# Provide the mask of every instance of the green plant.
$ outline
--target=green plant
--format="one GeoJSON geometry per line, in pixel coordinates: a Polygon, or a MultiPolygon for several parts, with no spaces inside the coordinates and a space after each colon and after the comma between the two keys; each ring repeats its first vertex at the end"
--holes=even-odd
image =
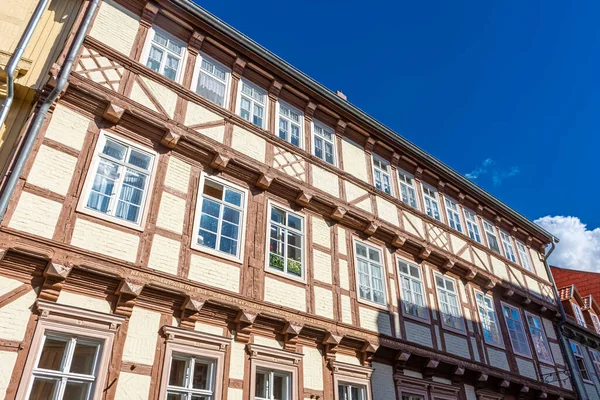
{"type": "Polygon", "coordinates": [[[287,267],[288,271],[289,272],[299,276],[303,275],[302,274],[301,262],[289,259],[288,259],[287,267]]]}
{"type": "Polygon", "coordinates": [[[284,261],[283,257],[280,256],[272,253],[270,253],[269,258],[269,265],[282,271],[284,270],[284,261]]]}

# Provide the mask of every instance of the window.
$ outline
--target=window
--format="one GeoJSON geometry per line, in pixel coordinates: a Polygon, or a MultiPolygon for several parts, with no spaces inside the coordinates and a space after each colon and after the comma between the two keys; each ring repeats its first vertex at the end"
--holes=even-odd
{"type": "Polygon", "coordinates": [[[571,303],[573,308],[576,319],[578,324],[583,327],[586,327],[586,323],[581,309],[578,304],[572,303],[571,303]]]}
{"type": "Polygon", "coordinates": [[[267,100],[266,92],[251,84],[244,80],[240,80],[240,85],[238,107],[238,114],[244,119],[263,129],[264,127],[266,108],[266,98],[267,100]]]}
{"type": "Polygon", "coordinates": [[[38,321],[31,344],[31,349],[23,370],[23,376],[16,395],[18,399],[79,400],[90,400],[102,397],[115,331],[124,321],[124,317],[87,310],[83,317],[81,309],[38,299],[35,310],[39,314],[38,321]]]}
{"type": "Polygon", "coordinates": [[[436,274],[435,276],[437,289],[438,299],[442,321],[444,326],[450,328],[462,331],[464,331],[464,324],[459,304],[459,301],[457,293],[456,283],[453,279],[436,274]]]}
{"type": "Polygon", "coordinates": [[[361,385],[361,386],[348,383],[339,382],[338,385],[338,396],[339,400],[366,400],[365,391],[365,387],[361,385]]]}
{"type": "Polygon", "coordinates": [[[584,357],[581,346],[573,341],[570,342],[571,349],[574,355],[580,372],[583,380],[587,381],[591,381],[590,376],[587,370],[585,363],[584,357]]]}
{"type": "Polygon", "coordinates": [[[503,343],[500,330],[498,324],[497,318],[493,301],[493,298],[480,292],[475,292],[475,295],[480,319],[486,343],[493,344],[501,347],[503,343]]]}
{"type": "Polygon", "coordinates": [[[600,378],[600,353],[596,350],[590,348],[589,351],[592,362],[597,376],[600,378]]]}
{"type": "Polygon", "coordinates": [[[303,270],[304,220],[301,216],[278,207],[270,205],[270,221],[269,225],[270,237],[268,255],[269,253],[269,268],[294,277],[304,278],[303,270]]]}
{"type": "Polygon", "coordinates": [[[401,170],[397,170],[398,175],[400,192],[400,200],[414,208],[418,208],[416,194],[414,177],[411,175],[401,170]]]}
{"type": "Polygon", "coordinates": [[[503,312],[514,352],[521,355],[530,356],[531,354],[525,333],[519,310],[516,308],[503,303],[503,312]]]}
{"type": "Polygon", "coordinates": [[[313,121],[313,147],[314,155],[330,164],[335,165],[335,135],[332,129],[316,121],[313,121]]]}
{"type": "Polygon", "coordinates": [[[403,393],[402,396],[402,400],[424,400],[424,396],[420,395],[415,395],[407,393],[403,393]]]}
{"type": "Polygon", "coordinates": [[[142,217],[148,197],[151,177],[154,165],[154,155],[124,140],[118,139],[102,132],[97,145],[87,182],[83,209],[98,214],[138,227],[142,225],[142,217]]]}
{"type": "Polygon", "coordinates": [[[404,314],[410,315],[424,319],[428,319],[427,309],[426,309],[423,285],[420,267],[402,260],[398,259],[398,265],[402,291],[402,307],[404,314]]]}
{"type": "Polygon", "coordinates": [[[424,198],[423,198],[425,206],[425,210],[428,216],[432,217],[441,222],[441,217],[439,211],[437,190],[427,185],[423,185],[423,190],[424,198]]]}
{"type": "Polygon", "coordinates": [[[600,334],[600,320],[597,314],[590,312],[590,315],[596,332],[600,334]]]}
{"type": "Polygon", "coordinates": [[[150,33],[151,40],[149,46],[146,64],[147,67],[172,80],[178,81],[183,60],[185,45],[179,41],[164,33],[158,31],[153,28],[150,33]]]}
{"type": "Polygon", "coordinates": [[[477,215],[473,212],[467,209],[463,208],[467,229],[469,237],[479,243],[481,243],[481,239],[478,221],[477,220],[477,215]]]}
{"type": "Polygon", "coordinates": [[[510,235],[509,235],[503,231],[500,231],[500,235],[502,243],[506,257],[507,258],[511,261],[516,263],[516,256],[514,252],[514,249],[512,244],[510,235]]]}
{"type": "Polygon", "coordinates": [[[287,400],[291,399],[290,374],[282,372],[270,370],[264,370],[258,369],[256,373],[255,398],[257,400],[287,400]]]}
{"type": "Polygon", "coordinates": [[[173,354],[170,365],[166,400],[194,400],[198,399],[205,400],[214,400],[214,394],[215,361],[212,360],[177,354],[173,354]]]}
{"type": "Polygon", "coordinates": [[[282,102],[279,102],[279,137],[298,147],[302,147],[301,142],[303,121],[303,114],[295,109],[282,102]]]}
{"type": "Polygon", "coordinates": [[[240,258],[244,218],[244,211],[246,203],[246,194],[243,190],[236,188],[222,180],[207,176],[203,173],[200,189],[198,206],[195,225],[197,229],[193,244],[199,246],[201,250],[208,249],[240,260],[240,258]]]}
{"type": "Polygon", "coordinates": [[[225,107],[228,93],[228,85],[230,73],[229,69],[228,69],[217,62],[202,54],[200,54],[197,60],[198,67],[195,88],[196,93],[210,101],[222,107],[225,107]]]}
{"type": "Polygon", "coordinates": [[[527,247],[521,242],[517,241],[515,241],[520,261],[521,261],[521,265],[526,269],[533,272],[533,268],[532,264],[527,247]]]}
{"type": "Polygon", "coordinates": [[[501,250],[500,249],[499,244],[496,233],[495,228],[492,224],[485,220],[483,220],[483,226],[485,231],[488,244],[489,248],[495,252],[499,254],[501,254],[501,250]]]}
{"type": "Polygon", "coordinates": [[[448,219],[448,223],[450,227],[462,233],[462,226],[460,218],[459,209],[458,204],[453,200],[447,197],[446,196],[445,200],[448,219]]]}
{"type": "Polygon", "coordinates": [[[383,305],[385,304],[385,292],[383,268],[381,257],[381,252],[377,249],[359,242],[355,242],[356,258],[358,277],[360,298],[366,300],[383,305]]]}
{"type": "Polygon", "coordinates": [[[373,166],[374,180],[374,184],[376,188],[383,191],[388,194],[392,194],[390,175],[390,164],[386,161],[379,157],[375,155],[372,156],[373,166]]]}
{"type": "Polygon", "coordinates": [[[41,350],[35,367],[32,372],[33,380],[29,395],[31,399],[45,398],[54,399],[91,399],[92,389],[96,380],[97,364],[102,344],[96,340],[75,336],[68,336],[58,333],[46,332],[44,336],[41,350]]]}
{"type": "Polygon", "coordinates": [[[553,363],[553,359],[540,317],[531,314],[526,311],[526,316],[529,328],[530,333],[535,350],[538,357],[539,361],[549,363],[553,363]]]}

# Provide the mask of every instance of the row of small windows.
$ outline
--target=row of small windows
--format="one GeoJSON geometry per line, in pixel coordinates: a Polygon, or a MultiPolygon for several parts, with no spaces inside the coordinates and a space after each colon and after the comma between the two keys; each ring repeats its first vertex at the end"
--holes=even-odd
{"type": "MultiPolygon", "coordinates": [[[[468,236],[474,241],[483,244],[485,240],[490,249],[529,270],[534,271],[526,245],[516,240],[514,245],[510,235],[500,230],[498,235],[495,226],[486,220],[482,220],[484,236],[476,213],[463,207],[445,195],[446,222],[453,229],[468,236]]],[[[174,80],[178,79],[182,63],[184,45],[166,34],[154,29],[146,63],[148,67],[174,80]]],[[[198,63],[195,91],[200,95],[220,106],[226,107],[230,70],[202,53],[198,63]]],[[[261,128],[265,128],[268,96],[265,91],[242,78],[239,86],[236,112],[244,119],[261,128]]],[[[303,148],[303,112],[279,100],[276,109],[278,117],[278,136],[299,148],[303,148]]],[[[332,165],[336,165],[334,129],[316,120],[312,124],[312,154],[332,165]]],[[[372,155],[373,185],[388,194],[393,195],[391,163],[376,155],[372,155]]],[[[397,169],[397,176],[400,200],[416,209],[420,209],[415,179],[410,173],[397,169]]],[[[427,215],[439,221],[444,221],[439,202],[439,195],[436,189],[426,184],[422,184],[423,210],[427,215]]]]}

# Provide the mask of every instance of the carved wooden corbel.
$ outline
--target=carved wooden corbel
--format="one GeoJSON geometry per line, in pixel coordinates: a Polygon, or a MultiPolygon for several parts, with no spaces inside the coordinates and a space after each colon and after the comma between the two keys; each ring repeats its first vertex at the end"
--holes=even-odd
{"type": "Polygon", "coordinates": [[[442,268],[446,270],[450,270],[455,266],[456,260],[455,258],[449,258],[442,266],[442,268]]]}
{"type": "Polygon", "coordinates": [[[395,152],[393,152],[391,157],[391,161],[390,161],[392,166],[397,167],[398,167],[401,156],[399,153],[395,152]]]}
{"type": "Polygon", "coordinates": [[[342,207],[338,206],[334,208],[334,209],[330,215],[331,218],[337,221],[341,221],[346,213],[348,211],[342,207]]]}
{"type": "Polygon", "coordinates": [[[122,117],[125,111],[124,107],[120,106],[113,101],[109,101],[103,113],[103,118],[110,122],[114,124],[118,123],[122,117]]]}
{"type": "Polygon", "coordinates": [[[451,381],[454,385],[458,385],[461,382],[465,372],[465,367],[461,366],[456,366],[452,369],[451,376],[451,381]]]}
{"type": "Polygon", "coordinates": [[[476,388],[480,389],[483,388],[488,380],[489,376],[487,374],[483,373],[479,373],[476,379],[476,388]]]}
{"type": "Polygon", "coordinates": [[[204,42],[205,37],[206,36],[197,31],[194,31],[190,38],[188,42],[188,50],[196,54],[199,53],[202,46],[204,42]]]}
{"type": "Polygon", "coordinates": [[[340,118],[337,122],[337,124],[335,130],[336,135],[340,136],[344,136],[343,135],[347,126],[347,122],[341,119],[340,118]]]}
{"type": "Polygon", "coordinates": [[[232,70],[232,76],[237,79],[240,79],[242,75],[247,63],[242,59],[238,56],[234,62],[232,70]]]}
{"type": "Polygon", "coordinates": [[[327,332],[325,337],[322,343],[325,345],[325,357],[327,362],[335,361],[335,357],[339,347],[339,345],[343,337],[344,336],[335,333],[327,332]]]}
{"type": "Polygon", "coordinates": [[[467,272],[465,276],[465,279],[469,280],[469,281],[474,279],[476,276],[478,272],[477,271],[475,268],[470,268],[467,272]]]}
{"type": "Polygon", "coordinates": [[[522,305],[526,306],[532,303],[531,299],[529,297],[525,297],[521,302],[522,305]]]}
{"type": "Polygon", "coordinates": [[[395,358],[396,363],[396,370],[402,372],[405,368],[408,361],[411,356],[411,353],[403,351],[398,351],[395,358]]]}
{"type": "Polygon", "coordinates": [[[301,331],[304,326],[304,324],[293,322],[286,322],[282,332],[284,339],[284,349],[291,351],[296,351],[297,342],[297,338],[301,331]]]}
{"type": "Polygon", "coordinates": [[[439,360],[429,358],[425,360],[424,364],[423,373],[423,377],[430,380],[433,377],[435,370],[438,366],[440,362],[439,360]]]}
{"type": "Polygon", "coordinates": [[[437,183],[437,188],[440,193],[444,193],[446,183],[440,180],[437,183]]]}
{"type": "Polygon", "coordinates": [[[144,287],[144,282],[128,279],[123,279],[120,283],[115,293],[119,296],[115,310],[115,314],[122,315],[128,317],[130,317],[138,296],[140,295],[144,287]]]}
{"type": "Polygon", "coordinates": [[[541,306],[540,308],[540,312],[541,314],[545,313],[548,309],[546,306],[541,306]]]}
{"type": "Polygon", "coordinates": [[[509,288],[508,288],[503,292],[503,296],[506,297],[512,297],[514,294],[515,293],[513,289],[509,288]]]}
{"type": "Polygon", "coordinates": [[[161,144],[168,148],[172,149],[175,148],[177,144],[181,137],[181,133],[176,130],[176,129],[172,127],[168,129],[167,130],[161,140],[161,144]]]}
{"type": "Polygon", "coordinates": [[[264,190],[268,189],[273,181],[273,177],[265,173],[262,173],[256,182],[255,185],[260,188],[264,190]]]}
{"type": "Polygon", "coordinates": [[[314,115],[314,113],[317,107],[317,104],[309,101],[306,106],[304,112],[306,117],[310,120],[312,120],[314,115]]]}
{"type": "Polygon", "coordinates": [[[275,102],[278,98],[283,85],[282,83],[276,80],[273,80],[269,88],[268,94],[270,99],[274,100],[275,102]]]}
{"type": "Polygon", "coordinates": [[[543,391],[539,394],[538,398],[541,399],[547,399],[548,397],[548,393],[543,391]]]}
{"type": "Polygon", "coordinates": [[[499,392],[503,394],[506,393],[507,389],[510,387],[510,381],[504,379],[500,382],[499,387],[499,392]]]}
{"type": "Polygon", "coordinates": [[[249,343],[250,339],[250,335],[252,331],[252,326],[255,320],[259,313],[252,310],[246,309],[240,309],[235,319],[236,329],[236,335],[235,340],[242,343],[249,343]]]}
{"type": "Polygon", "coordinates": [[[376,141],[374,138],[370,137],[368,137],[365,143],[365,151],[370,154],[372,153],[376,141]]]}
{"type": "Polygon", "coordinates": [[[303,191],[301,191],[297,197],[296,196],[295,202],[303,207],[307,207],[311,200],[313,196],[313,195],[307,192],[303,191]]]}
{"type": "Polygon", "coordinates": [[[374,221],[370,221],[367,226],[363,231],[366,235],[371,236],[376,232],[379,226],[374,221]]]}
{"type": "Polygon", "coordinates": [[[487,290],[492,290],[496,285],[496,281],[494,279],[490,278],[488,282],[484,285],[484,288],[487,290]]]}
{"type": "Polygon", "coordinates": [[[417,167],[414,172],[414,178],[421,180],[424,172],[423,168],[419,167],[417,167]]]}
{"type": "Polygon", "coordinates": [[[158,5],[153,2],[147,2],[142,12],[140,20],[141,25],[147,28],[151,27],[157,14],[159,9],[158,5]]]}
{"type": "Polygon", "coordinates": [[[424,246],[421,250],[419,254],[419,257],[422,259],[426,259],[430,256],[432,252],[432,248],[429,246],[424,246]]]}
{"type": "Polygon", "coordinates": [[[195,324],[198,319],[198,316],[206,301],[207,300],[203,298],[187,296],[181,308],[181,312],[180,327],[185,328],[191,329],[195,329],[195,324]]]}
{"type": "Polygon", "coordinates": [[[361,364],[364,366],[370,366],[370,364],[376,352],[380,345],[377,343],[375,343],[365,340],[364,344],[361,350],[361,364]]]}
{"type": "Polygon", "coordinates": [[[401,248],[405,243],[407,239],[407,236],[402,233],[397,233],[392,240],[392,241],[391,245],[397,248],[401,248]]]}
{"type": "Polygon", "coordinates": [[[55,302],[57,301],[64,284],[72,269],[72,266],[54,262],[50,259],[43,273],[44,278],[45,278],[39,295],[39,299],[55,302]]]}
{"type": "Polygon", "coordinates": [[[223,153],[216,153],[213,159],[210,164],[211,167],[217,170],[221,171],[225,170],[231,158],[227,155],[223,153]]]}

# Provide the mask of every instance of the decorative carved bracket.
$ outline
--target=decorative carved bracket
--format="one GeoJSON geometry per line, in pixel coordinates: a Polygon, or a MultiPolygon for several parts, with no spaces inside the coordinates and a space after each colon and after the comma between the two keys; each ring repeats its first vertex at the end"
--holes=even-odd
{"type": "Polygon", "coordinates": [[[227,155],[223,153],[216,153],[214,158],[213,159],[210,164],[211,167],[220,171],[221,171],[225,170],[231,158],[227,155]]]}
{"type": "Polygon", "coordinates": [[[180,326],[183,328],[195,329],[195,324],[198,319],[199,313],[203,307],[207,299],[187,296],[183,304],[181,309],[181,313],[180,326]]]}
{"type": "Polygon", "coordinates": [[[256,186],[264,190],[268,189],[273,181],[274,179],[273,177],[264,173],[262,173],[256,182],[256,186]]]}
{"type": "Polygon", "coordinates": [[[271,84],[268,92],[269,98],[275,101],[278,99],[281,90],[283,86],[283,84],[277,80],[273,80],[271,84]]]}
{"type": "Polygon", "coordinates": [[[285,350],[296,351],[297,338],[301,331],[304,326],[304,324],[293,322],[287,322],[284,327],[282,331],[284,338],[284,346],[285,350]]]}
{"type": "Polygon", "coordinates": [[[137,281],[129,279],[123,279],[116,290],[116,294],[119,296],[115,310],[115,314],[130,317],[138,296],[140,295],[144,287],[144,283],[140,281],[137,281]]]}
{"type": "Polygon", "coordinates": [[[398,351],[395,358],[396,360],[396,370],[399,371],[403,371],[405,368],[408,361],[411,356],[411,353],[406,352],[402,351],[398,351]]]}
{"type": "Polygon", "coordinates": [[[177,144],[181,137],[181,134],[178,132],[173,128],[169,128],[165,133],[162,139],[161,140],[161,144],[168,148],[172,149],[176,147],[177,144]]]}
{"type": "Polygon", "coordinates": [[[401,156],[399,153],[395,152],[394,151],[391,157],[391,165],[395,167],[398,167],[401,156]]]}
{"type": "Polygon", "coordinates": [[[507,289],[503,292],[503,296],[506,297],[512,297],[514,294],[515,293],[513,289],[507,288],[509,289],[507,289]]]}
{"type": "Polygon", "coordinates": [[[239,79],[241,78],[244,68],[245,70],[246,65],[246,61],[238,57],[237,57],[234,63],[232,70],[232,74],[234,78],[239,79]]]}
{"type": "Polygon", "coordinates": [[[151,27],[158,12],[159,8],[154,2],[147,2],[144,9],[143,9],[140,21],[141,25],[147,28],[151,27]]]}
{"type": "Polygon", "coordinates": [[[327,332],[323,342],[325,346],[325,356],[327,362],[334,361],[337,352],[341,341],[343,337],[342,335],[336,334],[329,332],[327,332]]]}
{"type": "Polygon", "coordinates": [[[432,248],[430,246],[426,246],[422,248],[419,254],[419,257],[422,259],[426,259],[430,256],[432,252],[432,248]]]}
{"type": "Polygon", "coordinates": [[[340,136],[344,136],[343,135],[347,126],[347,122],[346,122],[341,119],[340,118],[337,122],[337,124],[335,130],[336,135],[340,136]]]}
{"type": "Polygon", "coordinates": [[[61,264],[50,260],[47,265],[43,273],[45,278],[39,295],[39,299],[55,302],[57,301],[65,281],[71,272],[72,270],[72,266],[61,264]]]}
{"type": "Polygon", "coordinates": [[[313,196],[313,195],[307,192],[303,191],[296,197],[295,202],[303,207],[307,207],[310,202],[313,196]]]}
{"type": "Polygon", "coordinates": [[[110,101],[105,109],[103,113],[103,118],[114,124],[118,123],[122,117],[125,111],[125,108],[118,105],[114,102],[110,101]]]}
{"type": "Polygon", "coordinates": [[[452,258],[449,258],[442,266],[442,268],[446,270],[451,270],[454,266],[456,262],[456,259],[452,258]]]}
{"type": "Polygon", "coordinates": [[[407,239],[407,236],[401,233],[397,233],[394,237],[391,244],[395,247],[397,248],[401,248],[405,243],[407,239]]]}
{"type": "Polygon", "coordinates": [[[430,358],[425,360],[423,372],[423,377],[426,379],[432,379],[435,370],[438,366],[440,362],[439,360],[433,359],[430,358]]]}
{"type": "Polygon", "coordinates": [[[342,207],[336,206],[330,215],[331,218],[337,221],[341,221],[347,212],[347,210],[342,207]]]}
{"type": "Polygon", "coordinates": [[[361,364],[364,366],[370,366],[370,364],[376,352],[380,345],[378,343],[368,342],[370,341],[365,341],[363,346],[361,350],[361,364]]]}
{"type": "Polygon", "coordinates": [[[192,52],[198,54],[203,44],[205,37],[206,36],[197,31],[194,31],[188,42],[188,50],[192,52]]]}
{"type": "Polygon", "coordinates": [[[376,232],[379,226],[374,221],[370,221],[366,228],[363,231],[366,235],[371,236],[376,232]]]}
{"type": "Polygon", "coordinates": [[[525,297],[521,302],[521,304],[525,306],[531,304],[532,301],[531,300],[529,297],[525,297]]]}
{"type": "Polygon", "coordinates": [[[476,276],[478,272],[477,271],[475,268],[470,268],[472,269],[469,269],[465,276],[465,279],[469,280],[473,280],[476,276]]]}
{"type": "Polygon", "coordinates": [[[490,278],[490,280],[486,283],[484,287],[488,290],[492,290],[496,285],[496,281],[490,278]]]}
{"type": "Polygon", "coordinates": [[[370,137],[368,137],[365,143],[365,151],[369,154],[371,154],[375,145],[376,141],[374,138],[370,137]]]}
{"type": "Polygon", "coordinates": [[[310,120],[312,120],[314,115],[314,113],[317,107],[316,103],[312,102],[308,102],[304,110],[306,118],[307,118],[310,120]]]}
{"type": "Polygon", "coordinates": [[[236,327],[236,341],[243,343],[249,343],[250,339],[250,335],[252,331],[252,326],[255,320],[258,315],[258,312],[252,310],[246,309],[240,309],[235,319],[236,327]]]}

